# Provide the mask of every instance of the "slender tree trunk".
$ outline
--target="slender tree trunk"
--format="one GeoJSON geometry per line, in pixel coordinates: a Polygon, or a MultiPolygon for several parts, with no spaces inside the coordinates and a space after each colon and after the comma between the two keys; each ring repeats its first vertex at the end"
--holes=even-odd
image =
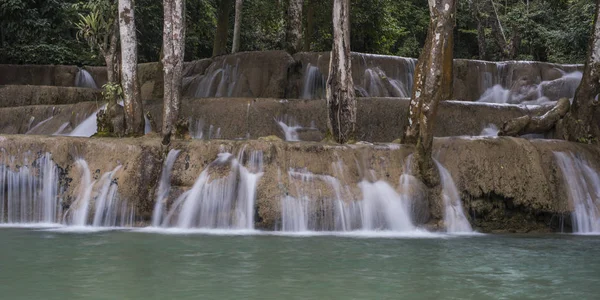
{"type": "Polygon", "coordinates": [[[330,135],[339,143],[344,143],[354,140],[356,121],[356,103],[353,79],[352,74],[351,63],[349,23],[349,0],[334,0],[333,9],[333,44],[331,54],[329,70],[329,77],[327,83],[328,127],[330,135]]]}
{"type": "Polygon", "coordinates": [[[314,12],[315,14],[314,8],[315,0],[307,0],[306,24],[304,35],[303,51],[308,52],[312,51],[311,50],[312,36],[313,36],[314,28],[314,12]]]}
{"type": "Polygon", "coordinates": [[[600,135],[599,120],[594,120],[594,116],[597,112],[600,101],[599,97],[600,91],[600,0],[597,0],[592,35],[590,38],[588,49],[588,55],[585,64],[582,80],[576,91],[571,109],[565,121],[565,129],[569,140],[574,141],[599,142],[600,135]]]}
{"type": "Polygon", "coordinates": [[[122,66],[121,79],[124,98],[125,122],[125,135],[144,135],[144,126],[143,109],[139,83],[137,75],[137,43],[134,10],[134,0],[119,0],[119,18],[121,42],[121,52],[122,66]]]}
{"type": "Polygon", "coordinates": [[[287,50],[290,54],[294,54],[301,50],[302,36],[302,20],[303,0],[291,0],[289,1],[286,31],[286,44],[287,50]]]}
{"type": "Polygon", "coordinates": [[[438,182],[438,174],[435,169],[432,157],[433,132],[438,105],[441,100],[449,99],[452,89],[453,29],[455,25],[455,8],[456,0],[429,0],[430,17],[431,17],[426,43],[421,53],[415,72],[415,77],[409,111],[409,124],[406,129],[403,142],[416,144],[413,167],[412,172],[429,186],[435,186],[438,182]]]}
{"type": "Polygon", "coordinates": [[[164,0],[163,52],[164,56],[162,60],[164,73],[164,98],[163,117],[162,132],[164,145],[169,145],[171,136],[175,134],[175,125],[178,120],[181,103],[181,95],[184,57],[185,37],[185,0],[164,0]]]}
{"type": "Polygon", "coordinates": [[[239,52],[240,44],[240,37],[241,25],[242,17],[243,9],[242,11],[243,5],[243,0],[236,0],[235,11],[234,35],[233,38],[232,53],[236,53],[239,52]]]}
{"type": "Polygon", "coordinates": [[[219,0],[217,27],[214,40],[213,49],[213,57],[227,54],[227,45],[228,35],[229,17],[230,11],[232,4],[232,0],[219,0]]]}
{"type": "Polygon", "coordinates": [[[115,83],[119,82],[118,74],[119,72],[119,66],[117,62],[117,56],[119,37],[119,22],[118,18],[115,18],[112,31],[110,38],[107,51],[104,52],[104,56],[107,69],[107,82],[111,83],[115,83]]]}

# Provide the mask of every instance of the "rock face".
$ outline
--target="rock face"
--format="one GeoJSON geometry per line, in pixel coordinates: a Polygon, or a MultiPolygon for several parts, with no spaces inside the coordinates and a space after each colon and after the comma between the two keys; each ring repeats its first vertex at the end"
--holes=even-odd
{"type": "MultiPolygon", "coordinates": [[[[325,100],[306,100],[298,99],[292,100],[261,98],[257,99],[249,98],[215,98],[193,99],[183,99],[182,117],[191,119],[191,133],[197,133],[200,127],[205,138],[209,136],[210,127],[213,127],[213,139],[219,128],[220,138],[227,139],[238,139],[255,138],[276,135],[285,140],[285,133],[277,122],[281,121],[289,126],[296,126],[300,141],[322,141],[326,130],[326,109],[325,100]]],[[[439,137],[463,135],[479,135],[485,127],[491,124],[500,127],[505,121],[528,114],[542,114],[553,106],[534,107],[461,102],[457,101],[446,101],[440,104],[440,111],[434,134],[439,137]]],[[[357,136],[359,140],[373,142],[392,142],[400,136],[400,130],[405,123],[409,104],[408,99],[382,98],[359,98],[357,119],[358,129],[357,136]]],[[[0,133],[26,133],[28,129],[27,122],[33,116],[38,121],[52,116],[51,111],[55,111],[54,115],[67,113],[59,119],[66,121],[46,124],[38,134],[52,134],[65,122],[70,120],[69,109],[81,117],[81,107],[96,107],[102,103],[83,102],[76,105],[58,105],[48,106],[0,108],[0,116],[6,116],[0,122],[0,133]]],[[[162,100],[147,100],[144,105],[146,111],[151,114],[156,124],[162,124],[162,100]]],[[[76,119],[71,123],[71,127],[77,126],[82,119],[76,119]]],[[[83,115],[90,115],[87,108],[83,115]]]]}
{"type": "MultiPolygon", "coordinates": [[[[191,97],[244,97],[308,99],[324,98],[324,81],[328,77],[329,52],[313,53],[297,53],[292,57],[284,51],[265,51],[261,52],[247,52],[184,63],[184,95],[191,97]]],[[[475,101],[489,88],[497,84],[509,90],[517,81],[522,80],[536,84],[561,78],[564,74],[582,70],[583,65],[561,65],[548,63],[515,61],[505,62],[492,62],[458,59],[454,60],[454,100],[475,101]]],[[[362,97],[409,97],[413,82],[412,76],[417,59],[392,56],[352,53],[352,72],[357,94],[362,97]]],[[[25,85],[74,86],[78,67],[71,66],[0,65],[0,85],[25,85]]],[[[162,68],[160,63],[145,63],[139,65],[138,69],[143,99],[162,98],[162,68]]],[[[106,81],[106,71],[104,67],[85,67],[100,88],[106,81]]],[[[547,94],[553,99],[558,99],[562,95],[547,94]]],[[[544,93],[552,93],[553,89],[549,88],[544,93]]]]}
{"type": "Polygon", "coordinates": [[[47,86],[22,86],[12,85],[10,86],[0,86],[0,107],[11,107],[35,105],[50,105],[73,104],[90,101],[101,101],[101,92],[98,90],[86,88],[67,87],[47,86]]]}
{"type": "Polygon", "coordinates": [[[242,97],[281,98],[285,97],[285,88],[287,84],[288,67],[294,63],[292,57],[284,51],[267,51],[265,52],[246,52],[217,57],[210,60],[201,60],[196,62],[188,63],[184,71],[184,95],[191,97],[242,97]]]}
{"type": "Polygon", "coordinates": [[[93,102],[81,102],[81,103],[66,105],[40,105],[0,108],[0,132],[7,134],[45,134],[47,135],[68,133],[88,117],[99,109],[99,103],[93,102]]]}
{"type": "MultiPolygon", "coordinates": [[[[484,232],[544,232],[560,230],[559,221],[564,218],[566,231],[570,226],[568,214],[571,210],[561,172],[555,161],[553,152],[576,152],[588,161],[596,171],[600,169],[600,150],[595,147],[556,141],[531,141],[515,138],[444,138],[435,140],[434,151],[438,159],[450,172],[461,196],[466,214],[475,229],[484,232]]],[[[201,172],[216,158],[218,153],[227,152],[237,155],[241,151],[263,151],[264,170],[257,187],[255,227],[274,230],[281,221],[281,199],[294,187],[286,173],[290,170],[303,170],[312,174],[330,176],[349,188],[358,200],[362,197],[357,185],[362,180],[384,180],[400,192],[399,180],[407,156],[412,152],[412,148],[399,145],[354,145],[340,146],[315,143],[290,143],[274,140],[232,141],[217,140],[213,141],[177,141],[172,148],[182,150],[174,164],[171,180],[172,190],[169,197],[168,206],[181,193],[191,188],[201,172]]],[[[73,200],[79,184],[79,178],[73,167],[75,158],[84,158],[94,173],[101,174],[122,165],[115,178],[120,196],[134,206],[141,225],[150,223],[154,203],[154,195],[166,149],[162,148],[159,138],[117,139],[90,139],[59,137],[17,136],[0,136],[0,161],[5,162],[10,155],[12,165],[32,163],[24,160],[25,154],[51,152],[52,158],[66,173],[68,185],[64,195],[66,204],[73,200]]],[[[433,224],[438,222],[422,212],[423,207],[413,203],[413,219],[420,223],[433,224]]],[[[332,193],[331,186],[316,185],[321,196],[332,193]]],[[[226,171],[211,173],[216,179],[226,171]]]]}

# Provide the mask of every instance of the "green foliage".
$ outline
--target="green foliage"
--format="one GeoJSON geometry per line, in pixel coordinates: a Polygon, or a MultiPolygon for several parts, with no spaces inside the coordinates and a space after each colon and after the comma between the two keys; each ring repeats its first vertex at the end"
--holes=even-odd
{"type": "MultiPolygon", "coordinates": [[[[78,21],[73,24],[77,30],[77,37],[86,41],[92,52],[99,52],[101,56],[109,55],[107,54],[111,37],[115,34],[118,27],[115,23],[117,16],[117,2],[112,0],[91,0],[87,2],[73,4],[73,9],[79,11],[78,15],[78,21]]],[[[92,58],[96,58],[95,54],[92,58]]]]}
{"type": "MultiPolygon", "coordinates": [[[[510,59],[524,59],[568,63],[581,63],[585,59],[595,3],[588,0],[542,0],[538,1],[506,0],[460,0],[458,6],[455,39],[455,57],[495,60],[510,59]],[[482,39],[486,57],[479,54],[478,18],[483,27],[482,39]],[[500,21],[505,39],[492,26],[500,21]],[[502,46],[517,45],[513,54],[502,46]]],[[[0,0],[0,63],[65,64],[103,64],[99,50],[116,11],[114,0],[0,0]]],[[[425,41],[429,20],[428,2],[420,0],[351,0],[351,51],[417,57],[425,41]]],[[[271,50],[284,48],[287,1],[263,0],[244,0],[241,34],[241,51],[271,50]]],[[[217,17],[217,0],[186,0],[186,61],[211,57],[217,17]]],[[[136,24],[138,31],[139,62],[158,61],[162,46],[163,8],[162,1],[150,0],[136,0],[136,24]]],[[[313,30],[310,34],[310,51],[330,51],[332,42],[332,0],[305,0],[304,23],[306,27],[308,9],[312,7],[313,30]]],[[[233,34],[234,10],[232,6],[230,18],[229,44],[233,34]]]]}
{"type": "Polygon", "coordinates": [[[511,59],[548,61],[562,63],[582,63],[586,55],[587,44],[591,31],[595,4],[588,0],[521,1],[517,0],[493,1],[494,7],[490,0],[470,0],[468,1],[459,1],[457,20],[457,31],[455,47],[455,56],[462,58],[473,58],[495,60],[511,59]],[[507,43],[515,43],[517,47],[513,57],[506,57],[500,47],[502,36],[493,31],[493,26],[499,22],[503,28],[507,43]],[[485,29],[484,38],[487,57],[481,57],[478,51],[477,12],[485,29]]]}
{"type": "Polygon", "coordinates": [[[75,0],[2,0],[0,4],[0,63],[21,63],[46,64],[72,62],[72,63],[89,62],[90,52],[77,42],[75,36],[75,31],[72,26],[72,21],[76,19],[76,12],[71,8],[75,0]]]}
{"type": "Polygon", "coordinates": [[[105,84],[102,87],[102,94],[104,101],[109,102],[113,101],[119,98],[123,97],[123,91],[121,85],[118,83],[114,83],[110,82],[105,84]]]}

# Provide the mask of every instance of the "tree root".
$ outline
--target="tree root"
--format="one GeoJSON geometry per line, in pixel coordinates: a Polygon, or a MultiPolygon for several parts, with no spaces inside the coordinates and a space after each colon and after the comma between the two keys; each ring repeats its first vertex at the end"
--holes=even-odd
{"type": "Polygon", "coordinates": [[[554,108],[553,108],[541,116],[532,116],[528,115],[510,120],[504,123],[498,134],[500,136],[518,136],[526,134],[543,133],[547,132],[553,128],[559,120],[560,120],[570,111],[570,101],[566,98],[559,99],[554,108]]]}

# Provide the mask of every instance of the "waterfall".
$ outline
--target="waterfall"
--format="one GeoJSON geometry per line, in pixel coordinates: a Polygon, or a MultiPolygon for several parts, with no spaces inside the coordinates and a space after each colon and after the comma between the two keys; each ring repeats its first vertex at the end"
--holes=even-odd
{"type": "Polygon", "coordinates": [[[75,164],[79,170],[81,178],[77,197],[63,217],[63,223],[67,225],[76,226],[85,226],[90,225],[98,227],[133,226],[135,217],[135,209],[118,196],[118,186],[114,179],[114,175],[121,169],[120,165],[115,168],[111,171],[104,173],[98,181],[92,180],[92,174],[86,161],[82,159],[76,159],[75,164]]]}
{"type": "MultiPolygon", "coordinates": [[[[519,86],[516,80],[512,87],[505,88],[502,84],[497,84],[485,90],[481,97],[476,101],[480,102],[510,104],[542,104],[557,100],[564,97],[572,99],[575,95],[575,91],[581,81],[582,73],[578,71],[565,74],[560,78],[554,80],[544,81],[538,84],[528,84],[524,82],[519,86]]],[[[499,74],[506,71],[499,66],[499,74]]]]}
{"type": "Polygon", "coordinates": [[[85,137],[90,137],[96,133],[98,129],[97,126],[97,114],[102,110],[106,109],[107,105],[105,104],[82,122],[69,133],[68,136],[85,137]]]}
{"type": "Polygon", "coordinates": [[[101,184],[101,188],[98,196],[96,199],[94,215],[92,226],[103,226],[108,227],[116,225],[116,218],[112,215],[116,212],[115,206],[117,203],[117,185],[113,181],[113,175],[122,167],[119,165],[113,170],[102,175],[101,179],[99,181],[101,184]]]}
{"type": "Polygon", "coordinates": [[[38,123],[33,127],[28,130],[25,134],[34,134],[38,133],[36,131],[37,129],[42,127],[44,124],[53,119],[53,116],[52,116],[48,118],[44,120],[43,120],[38,123]]]}
{"type": "Polygon", "coordinates": [[[170,189],[171,173],[173,166],[181,150],[171,149],[168,154],[165,162],[162,169],[161,176],[157,192],[156,191],[155,203],[152,220],[152,226],[156,227],[160,226],[161,222],[164,217],[163,208],[167,200],[170,189]]]}
{"type": "Polygon", "coordinates": [[[362,216],[363,220],[362,229],[367,230],[411,231],[415,229],[410,217],[407,202],[394,188],[384,181],[379,181],[372,183],[364,181],[359,184],[363,193],[362,216]]]}
{"type": "Polygon", "coordinates": [[[94,182],[91,177],[91,173],[89,169],[88,165],[86,161],[82,159],[75,160],[75,164],[78,168],[81,174],[81,180],[78,195],[75,201],[71,205],[70,209],[67,213],[71,212],[70,222],[68,222],[69,225],[80,226],[85,226],[87,222],[87,219],[89,211],[89,205],[94,182]]]}
{"type": "MultiPolygon", "coordinates": [[[[281,197],[281,223],[280,230],[285,231],[339,231],[368,230],[411,231],[415,229],[410,216],[407,199],[387,183],[383,181],[370,182],[362,181],[358,185],[363,195],[362,199],[355,199],[352,194],[350,186],[342,185],[338,179],[332,176],[314,174],[307,171],[290,169],[288,175],[290,189],[281,197]]],[[[332,167],[340,169],[338,164],[334,163],[332,167]]]]}
{"type": "Polygon", "coordinates": [[[59,170],[52,160],[51,153],[46,153],[29,166],[25,165],[13,170],[6,164],[0,164],[0,223],[56,223],[60,210],[59,170]]]}
{"type": "Polygon", "coordinates": [[[91,75],[88,71],[82,68],[79,68],[77,74],[76,73],[75,85],[76,87],[89,88],[97,89],[98,87],[95,81],[91,75]]]}
{"type": "MultiPolygon", "coordinates": [[[[362,89],[363,93],[370,97],[410,97],[410,88],[407,88],[403,82],[395,78],[391,78],[382,70],[378,67],[370,68],[365,69],[363,78],[362,89]]],[[[412,74],[405,74],[406,77],[412,77],[412,74]]],[[[412,81],[412,79],[408,79],[405,81],[412,81]]]]}
{"type": "Polygon", "coordinates": [[[302,92],[300,96],[301,99],[321,99],[325,97],[325,87],[326,83],[323,75],[320,71],[318,67],[313,65],[309,63],[304,73],[303,85],[302,92]]]}
{"type": "Polygon", "coordinates": [[[181,195],[173,204],[162,224],[163,227],[173,226],[180,228],[210,228],[233,229],[254,229],[254,206],[257,185],[262,174],[263,164],[261,151],[252,151],[247,159],[247,168],[243,164],[246,153],[244,146],[236,159],[229,153],[220,153],[217,159],[203,170],[191,189],[181,195]]]}
{"type": "Polygon", "coordinates": [[[569,202],[572,207],[572,211],[571,215],[573,227],[573,232],[582,233],[600,233],[600,178],[598,173],[584,160],[570,153],[558,152],[554,152],[557,163],[561,170],[564,182],[567,188],[569,202]]]}
{"type": "Polygon", "coordinates": [[[298,131],[304,128],[299,125],[295,118],[286,115],[280,118],[276,118],[275,121],[279,126],[284,134],[285,140],[288,141],[300,141],[298,131]]]}
{"type": "Polygon", "coordinates": [[[192,96],[199,98],[208,97],[223,97],[242,96],[240,95],[235,95],[235,89],[240,77],[239,70],[239,59],[235,66],[228,64],[224,61],[222,67],[214,70],[210,71],[205,75],[200,76],[198,85],[192,96]]]}
{"type": "Polygon", "coordinates": [[[444,206],[444,221],[447,233],[467,233],[473,231],[469,222],[464,213],[461,200],[457,189],[449,171],[441,164],[436,160],[434,160],[439,172],[442,183],[442,195],[444,206]]]}
{"type": "Polygon", "coordinates": [[[480,136],[498,136],[498,134],[499,130],[497,126],[493,124],[490,124],[483,128],[480,134],[480,136]]]}

